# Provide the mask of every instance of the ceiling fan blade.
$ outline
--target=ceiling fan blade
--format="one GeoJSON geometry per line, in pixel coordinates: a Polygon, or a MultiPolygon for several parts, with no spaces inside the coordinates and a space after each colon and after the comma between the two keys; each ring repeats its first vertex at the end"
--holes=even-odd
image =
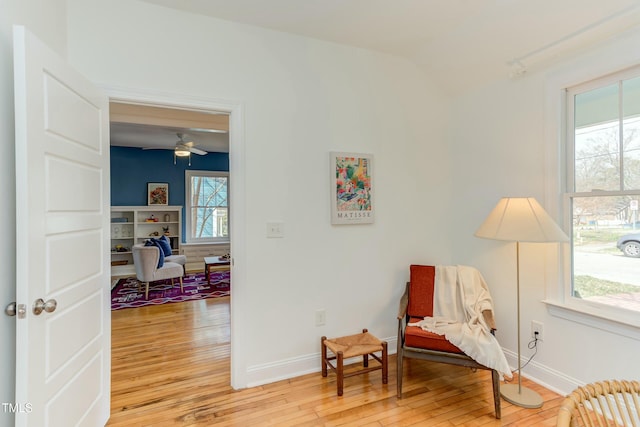
{"type": "Polygon", "coordinates": [[[206,155],[207,153],[207,152],[198,148],[192,147],[190,147],[189,150],[192,153],[200,155],[206,155]]]}

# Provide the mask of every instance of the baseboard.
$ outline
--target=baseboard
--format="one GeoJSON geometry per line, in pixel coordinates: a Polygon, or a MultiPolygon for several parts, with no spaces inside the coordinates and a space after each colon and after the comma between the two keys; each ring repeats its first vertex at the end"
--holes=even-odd
{"type": "MultiPolygon", "coordinates": [[[[321,371],[321,353],[315,353],[268,363],[250,366],[247,370],[247,387],[253,387],[321,371]]],[[[523,369],[522,376],[552,391],[564,396],[583,384],[577,380],[533,360],[523,369]]],[[[509,350],[503,349],[508,362],[511,367],[517,366],[517,354],[509,350]]],[[[382,339],[388,341],[388,354],[395,354],[397,347],[397,336],[382,339]]],[[[360,358],[346,359],[345,364],[360,363],[360,358]]],[[[522,364],[527,361],[523,358],[522,364]]]]}
{"type": "MultiPolygon", "coordinates": [[[[254,365],[247,368],[247,387],[254,387],[270,383],[321,371],[321,352],[311,354],[263,364],[254,365]]],[[[387,341],[388,350],[388,354],[395,354],[396,350],[397,336],[390,338],[380,338],[387,341]]],[[[361,362],[361,358],[356,357],[345,360],[344,365],[361,362]]]]}
{"type": "MultiPolygon", "coordinates": [[[[522,376],[542,386],[563,396],[566,396],[579,386],[584,385],[577,380],[551,368],[550,368],[533,360],[522,369],[522,376]]],[[[517,369],[517,353],[503,349],[505,355],[510,366],[515,370],[517,369]]],[[[526,357],[521,356],[523,366],[526,362],[526,357]]]]}

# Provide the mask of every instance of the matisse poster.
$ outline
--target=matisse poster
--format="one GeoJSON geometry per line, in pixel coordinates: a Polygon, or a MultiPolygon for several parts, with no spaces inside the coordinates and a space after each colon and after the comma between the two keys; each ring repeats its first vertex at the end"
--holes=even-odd
{"type": "Polygon", "coordinates": [[[365,224],[374,222],[374,211],[373,204],[374,192],[372,176],[373,166],[373,156],[369,154],[348,153],[340,152],[330,152],[331,194],[331,210],[332,224],[365,224]]]}

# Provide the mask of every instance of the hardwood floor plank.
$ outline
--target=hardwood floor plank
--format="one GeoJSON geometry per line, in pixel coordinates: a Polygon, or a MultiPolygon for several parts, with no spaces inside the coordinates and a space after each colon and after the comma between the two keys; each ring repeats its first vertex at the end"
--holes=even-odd
{"type": "Polygon", "coordinates": [[[345,378],[343,397],[337,396],[335,373],[323,378],[319,372],[248,389],[234,390],[230,387],[230,305],[227,297],[214,299],[112,311],[112,381],[111,414],[108,426],[283,426],[432,426],[436,427],[553,426],[563,397],[525,379],[522,383],[542,394],[545,403],[541,409],[524,409],[502,401],[502,420],[495,420],[493,410],[493,398],[489,372],[417,360],[406,360],[402,399],[396,399],[395,354],[389,357],[389,384],[382,384],[380,371],[345,378]]]}

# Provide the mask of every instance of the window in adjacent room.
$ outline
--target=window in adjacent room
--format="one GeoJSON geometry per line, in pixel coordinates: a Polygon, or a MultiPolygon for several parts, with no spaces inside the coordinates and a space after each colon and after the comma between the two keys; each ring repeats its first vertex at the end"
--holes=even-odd
{"type": "Polygon", "coordinates": [[[186,188],[186,203],[185,210],[187,230],[186,234],[187,242],[206,242],[229,241],[229,211],[228,194],[229,176],[227,172],[193,171],[187,170],[185,174],[186,188]]]}
{"type": "Polygon", "coordinates": [[[567,92],[567,148],[566,200],[572,226],[571,245],[571,287],[567,292],[572,303],[585,304],[605,312],[635,314],[640,311],[640,213],[638,205],[640,201],[640,67],[571,88],[567,92]]]}

